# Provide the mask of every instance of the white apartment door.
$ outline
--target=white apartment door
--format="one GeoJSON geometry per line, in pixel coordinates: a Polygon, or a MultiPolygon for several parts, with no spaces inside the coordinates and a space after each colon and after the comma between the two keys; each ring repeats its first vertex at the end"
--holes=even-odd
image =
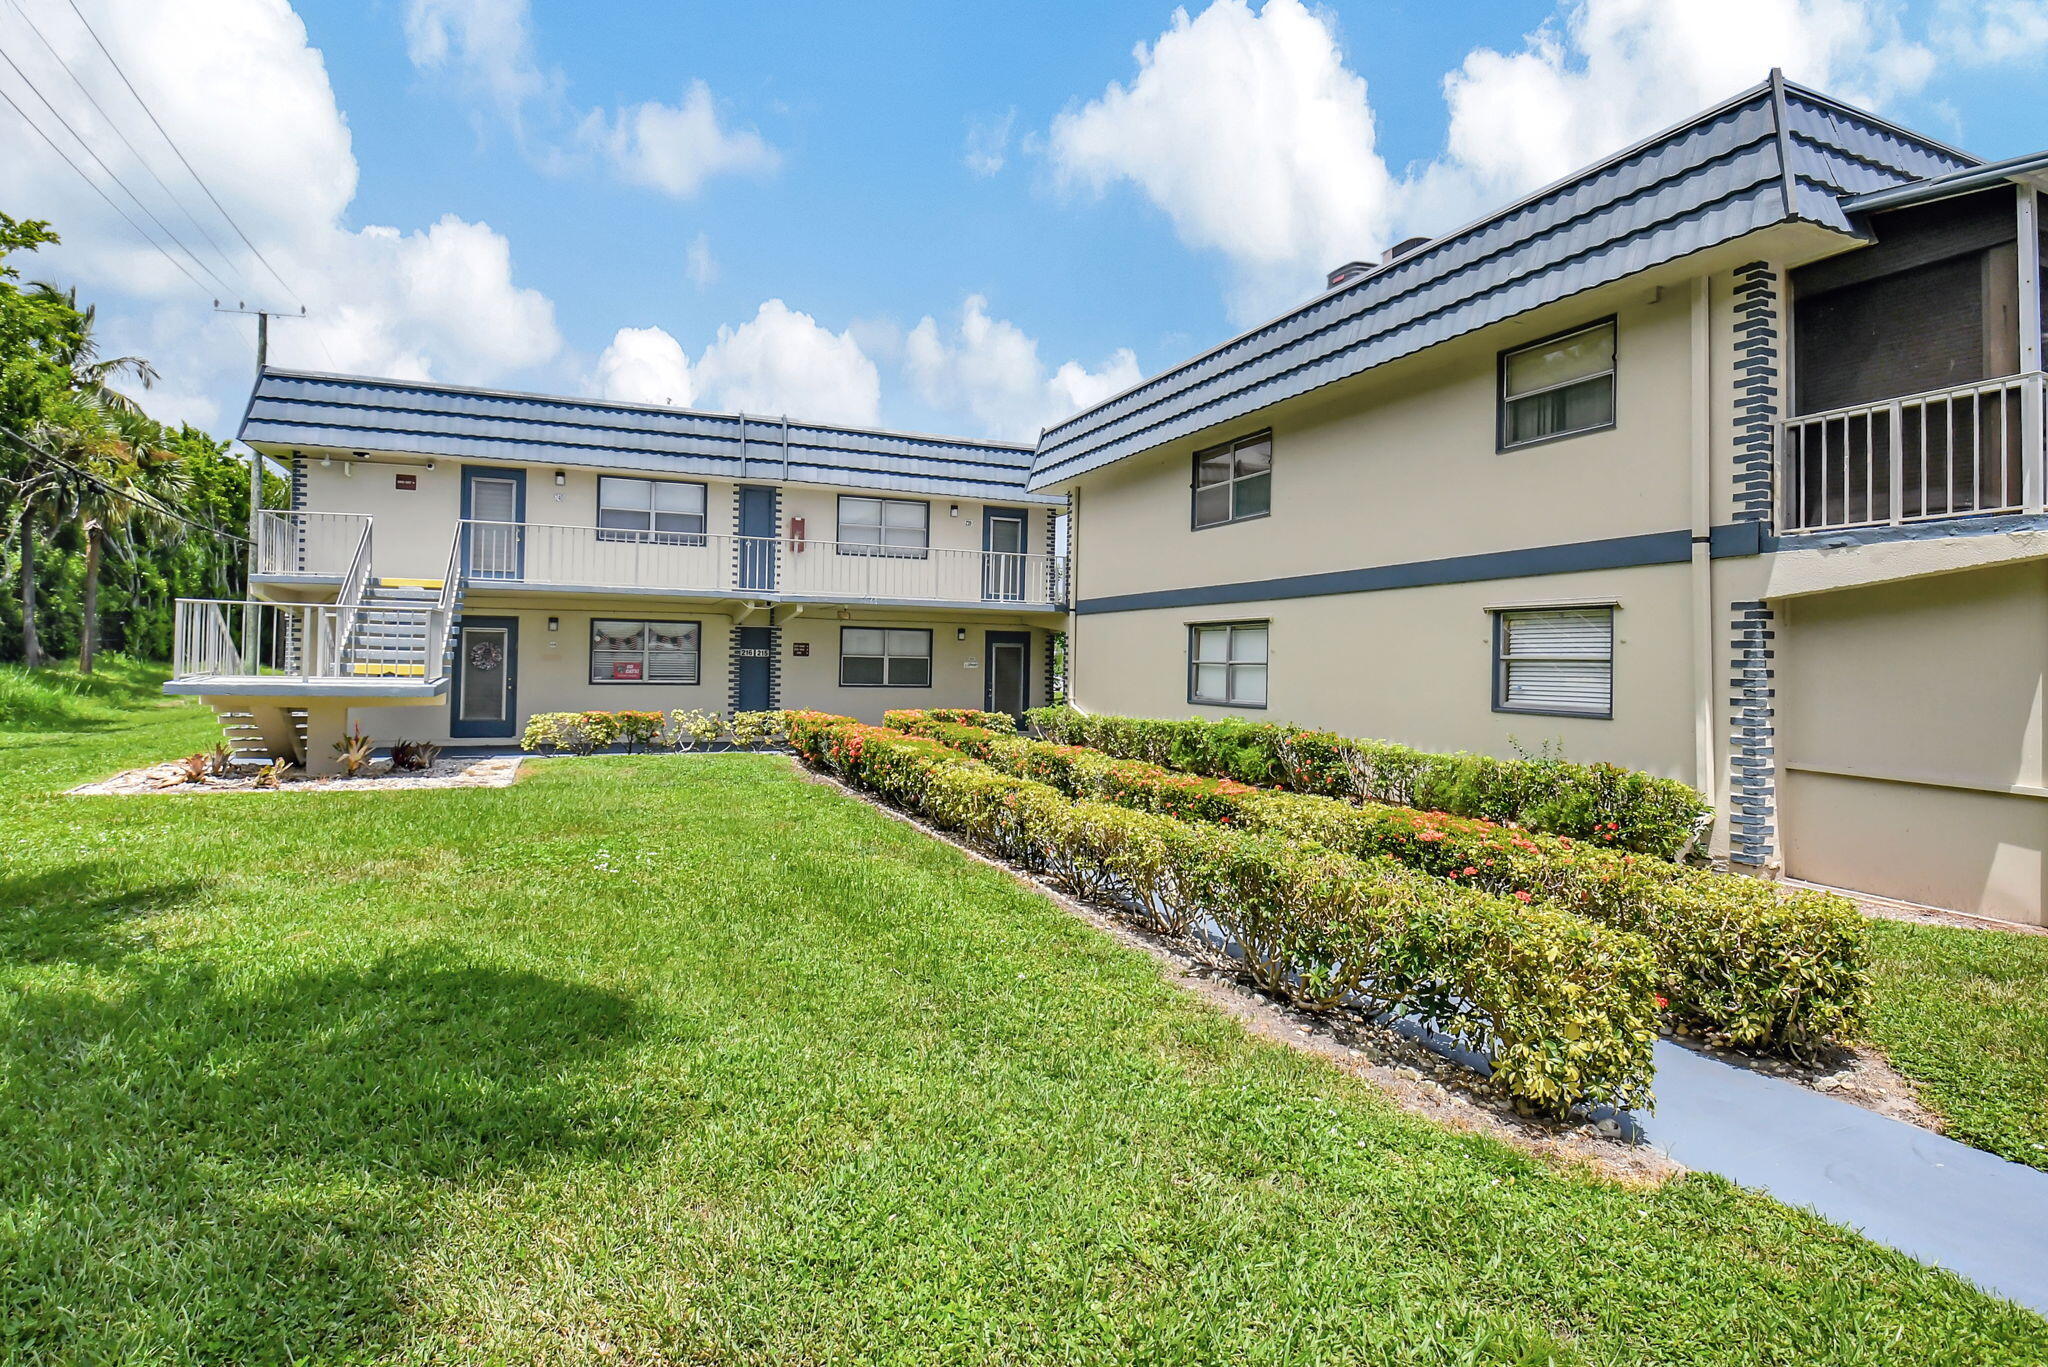
{"type": "Polygon", "coordinates": [[[985,515],[984,577],[983,593],[986,599],[1001,601],[1022,601],[1025,596],[1025,557],[1026,516],[1020,512],[989,510],[985,515]]]}
{"type": "Polygon", "coordinates": [[[469,577],[483,579],[518,579],[523,573],[523,540],[522,536],[523,472],[485,473],[474,469],[465,471],[464,494],[467,545],[466,564],[469,577]]]}

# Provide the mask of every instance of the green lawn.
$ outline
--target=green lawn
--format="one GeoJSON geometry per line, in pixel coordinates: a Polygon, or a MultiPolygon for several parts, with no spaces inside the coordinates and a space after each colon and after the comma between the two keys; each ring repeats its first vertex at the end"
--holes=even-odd
{"type": "Polygon", "coordinates": [[[1391,1110],[1370,1087],[1244,1032],[1162,981],[1157,970],[1003,876],[763,757],[597,759],[537,764],[514,789],[196,799],[65,799],[52,789],[210,741],[205,713],[149,702],[138,672],[130,701],[114,686],[27,713],[2,675],[0,775],[0,1360],[15,1362],[674,1362],[2015,1363],[2048,1360],[2048,1324],[1810,1218],[1703,1177],[1645,1192],[1571,1174],[1391,1110]]]}
{"type": "Polygon", "coordinates": [[[1945,1117],[1953,1137],[2017,1161],[2048,1170],[2048,936],[1877,921],[1872,924],[1877,1004],[1868,1034],[1902,1072],[1919,1082],[1922,1100],[1945,1117]]]}

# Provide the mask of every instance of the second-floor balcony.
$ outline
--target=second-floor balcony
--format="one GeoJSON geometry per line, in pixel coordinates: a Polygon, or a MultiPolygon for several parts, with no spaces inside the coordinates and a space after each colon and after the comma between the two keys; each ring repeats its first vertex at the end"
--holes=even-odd
{"type": "Polygon", "coordinates": [[[2048,378],[2038,371],[1794,417],[1782,425],[1778,466],[1778,531],[1795,533],[1905,524],[1939,519],[2044,512],[2044,393],[2048,393],[2048,378]]]}
{"type": "MultiPolygon", "coordinates": [[[[1066,602],[1065,561],[1060,557],[1001,551],[935,547],[908,548],[792,537],[745,537],[711,533],[631,532],[582,526],[469,520],[459,524],[457,558],[462,578],[474,591],[492,588],[775,598],[792,601],[909,603],[1056,611],[1066,602]]],[[[259,520],[257,575],[266,579],[338,582],[346,578],[369,529],[370,519],[356,515],[312,512],[265,512],[259,520]]],[[[379,557],[394,553],[379,533],[379,557]]],[[[390,573],[380,558],[378,574],[390,573]]]]}

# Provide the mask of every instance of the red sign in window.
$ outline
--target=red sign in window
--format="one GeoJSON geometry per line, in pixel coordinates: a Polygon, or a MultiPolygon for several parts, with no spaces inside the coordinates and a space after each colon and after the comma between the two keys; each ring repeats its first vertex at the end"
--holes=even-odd
{"type": "Polygon", "coordinates": [[[643,663],[637,662],[615,662],[612,666],[612,678],[616,680],[640,680],[643,676],[643,663]]]}

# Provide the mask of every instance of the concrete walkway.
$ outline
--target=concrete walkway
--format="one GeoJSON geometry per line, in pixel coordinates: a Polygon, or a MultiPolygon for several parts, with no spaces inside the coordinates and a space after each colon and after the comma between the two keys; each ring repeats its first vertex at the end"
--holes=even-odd
{"type": "Polygon", "coordinates": [[[1661,1040],[1654,1047],[1656,1112],[1633,1117],[1650,1143],[1689,1169],[1712,1172],[1843,1225],[1923,1262],[1942,1267],[2039,1313],[2048,1314],[2048,1172],[2016,1164],[1782,1079],[1746,1070],[1661,1040]]]}
{"type": "MultiPolygon", "coordinates": [[[[1655,1112],[1594,1111],[1618,1119],[1626,1136],[1649,1143],[1692,1171],[1711,1172],[1809,1211],[1923,1262],[1951,1271],[1986,1290],[2048,1316],[2048,1172],[2017,1164],[1780,1078],[1742,1068],[1659,1039],[1653,1048],[1655,1112]]],[[[1463,1066],[1485,1073],[1488,1062],[1415,1020],[1382,1018],[1386,1024],[1463,1066]]],[[[1241,947],[1206,917],[1191,933],[1227,955],[1242,958],[1241,947]]]]}

